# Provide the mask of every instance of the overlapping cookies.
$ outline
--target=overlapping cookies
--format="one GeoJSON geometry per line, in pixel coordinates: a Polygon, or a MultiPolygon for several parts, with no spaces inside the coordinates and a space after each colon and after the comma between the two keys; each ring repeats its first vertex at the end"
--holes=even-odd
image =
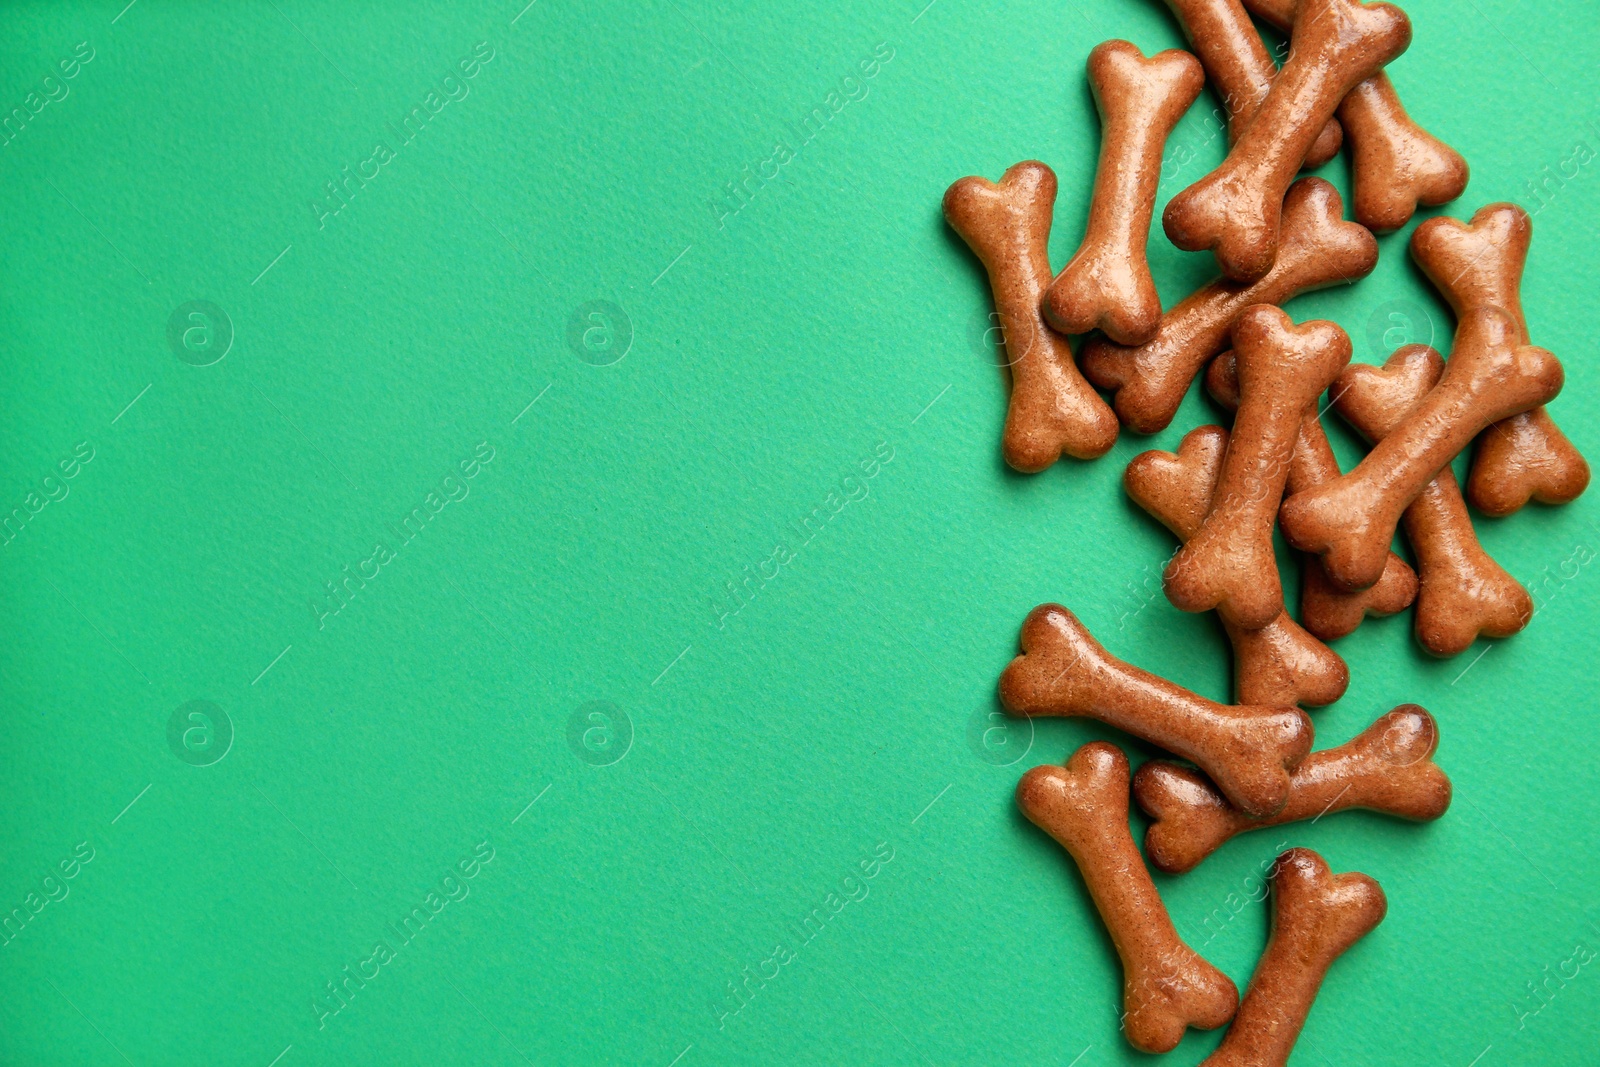
{"type": "Polygon", "coordinates": [[[1093,460],[1112,448],[1119,424],[1144,435],[1166,429],[1197,377],[1233,423],[1193,428],[1175,451],[1138,454],[1122,474],[1125,493],[1178,538],[1162,575],[1166,597],[1183,612],[1215,611],[1234,653],[1235,705],[1218,703],[1115,657],[1065,606],[1042,604],[1026,616],[1017,655],[999,678],[999,700],[1015,716],[1091,716],[1187,761],[1151,760],[1133,772],[1123,751],[1103,740],[1022,776],[1016,803],[1074,858],[1124,967],[1123,1031],[1136,1049],[1172,1050],[1188,1028],[1230,1028],[1207,1064],[1285,1064],[1328,966],[1382,920],[1388,904],[1376,882],[1362,873],[1334,874],[1320,855],[1292,847],[1273,864],[1272,935],[1245,993],[1179,938],[1146,867],[1182,874],[1238,834],[1362,807],[1420,823],[1443,816],[1452,784],[1434,760],[1440,727],[1424,708],[1401,704],[1346,744],[1314,752],[1309,708],[1341,699],[1351,668],[1326,642],[1414,605],[1416,641],[1433,656],[1456,656],[1481,637],[1504,638],[1529,625],[1533,601],[1479,544],[1468,507],[1505,517],[1531,501],[1561,505],[1587,488],[1590,468],[1545,409],[1564,385],[1560,361],[1531,342],[1518,291],[1532,233],[1529,215],[1511,203],[1485,206],[1468,221],[1430,218],[1410,234],[1411,255],[1457,315],[1449,359],[1425,345],[1403,346],[1380,367],[1351,361],[1350,337],[1333,321],[1297,322],[1280,306],[1307,289],[1357,282],[1377,265],[1377,235],[1402,228],[1417,210],[1460,197],[1469,177],[1464,159],[1408,116],[1383,68],[1411,45],[1412,24],[1397,6],[1353,0],[1167,0],[1195,54],[1172,49],[1147,57],[1127,41],[1105,41],[1088,55],[1088,76],[1103,128],[1100,157],[1082,246],[1053,278],[1047,252],[1057,184],[1045,163],[1016,163],[998,182],[963,177],[945,194],[944,215],[986,266],[1004,333],[1013,391],[1001,451],[1015,469],[1037,473],[1063,456],[1093,460]],[[1227,159],[1164,205],[1162,229],[1178,249],[1213,252],[1220,275],[1163,312],[1145,255],[1165,140],[1208,80],[1229,114],[1227,159]],[[1331,409],[1371,446],[1354,468],[1341,471],[1320,420],[1331,409]],[[1277,531],[1303,555],[1299,620],[1285,603],[1273,540],[1277,531]],[[1330,183],[1296,173],[1325,163],[1343,148],[1351,154],[1353,221],[1330,183]],[[1288,34],[1284,66],[1275,67],[1251,15],[1288,34]],[[1128,830],[1130,798],[1152,819],[1141,853],[1128,830]],[[1474,446],[1465,494],[1450,465],[1474,446]],[[1410,546],[1411,564],[1391,550],[1398,530],[1410,546]]]}

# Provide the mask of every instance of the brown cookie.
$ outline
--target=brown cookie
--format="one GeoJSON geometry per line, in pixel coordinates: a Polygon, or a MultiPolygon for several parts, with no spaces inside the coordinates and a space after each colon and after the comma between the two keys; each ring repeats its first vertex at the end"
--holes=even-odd
{"type": "Polygon", "coordinates": [[[1043,309],[1049,323],[1065,334],[1081,334],[1097,328],[1120,344],[1140,344],[1153,337],[1160,323],[1161,305],[1145,255],[1165,140],[1204,86],[1204,74],[1198,61],[1186,51],[1168,50],[1147,59],[1127,41],[1113,40],[1098,45],[1089,55],[1088,74],[1102,125],[1101,150],[1086,232],[1078,251],[1049,288],[1043,309]]]}
{"type": "MultiPolygon", "coordinates": [[[[1478,210],[1468,225],[1445,216],[1421,223],[1411,237],[1412,256],[1459,316],[1477,307],[1501,307],[1517,320],[1524,345],[1530,342],[1520,296],[1521,279],[1531,239],[1532,222],[1526,211],[1513,203],[1495,203],[1478,210]]],[[[1519,509],[1531,499],[1550,504],[1568,503],[1582,493],[1590,481],[1590,466],[1541,406],[1496,423],[1479,436],[1466,488],[1469,501],[1484,514],[1501,517],[1519,509]]]]}
{"type": "MultiPolygon", "coordinates": [[[[1223,620],[1223,625],[1234,651],[1235,700],[1242,704],[1325,706],[1341,698],[1349,683],[1349,670],[1342,658],[1299,626],[1286,612],[1258,630],[1245,630],[1223,620]]],[[[1124,486],[1130,497],[1184,542],[1197,533],[1208,510],[1228,444],[1228,431],[1216,426],[1200,426],[1184,437],[1176,454],[1152,450],[1135,457],[1124,473],[1124,486]]]]}
{"type": "MultiPolygon", "coordinates": [[[[1283,503],[1280,523],[1288,542],[1301,550],[1320,554],[1327,576],[1340,587],[1354,590],[1372,585],[1382,573],[1391,540],[1403,512],[1485,425],[1548,401],[1559,392],[1563,379],[1560,363],[1545,350],[1520,344],[1520,333],[1514,320],[1500,309],[1484,308],[1471,311],[1459,322],[1453,354],[1439,382],[1392,432],[1382,438],[1354,470],[1333,481],[1296,494],[1283,503]]],[[[1346,383],[1341,382],[1334,394],[1340,397],[1346,383]]],[[[1352,376],[1364,373],[1352,367],[1352,376]]]]}
{"type": "Polygon", "coordinates": [[[1243,312],[1232,332],[1241,401],[1210,510],[1199,531],[1175,555],[1164,572],[1164,590],[1175,607],[1190,612],[1216,609],[1226,621],[1245,629],[1261,628],[1283,613],[1283,599],[1272,539],[1279,505],[1303,419],[1349,361],[1352,347],[1346,333],[1332,322],[1313,321],[1297,327],[1280,308],[1258,304],[1243,312]]]}
{"type": "MultiPolygon", "coordinates": [[[[1387,74],[1380,72],[1357,85],[1342,101],[1337,112],[1351,149],[1352,213],[1355,220],[1376,232],[1390,232],[1406,224],[1418,206],[1433,206],[1453,200],[1465,191],[1470,169],[1460,154],[1418,125],[1406,112],[1387,74]]],[[[1296,0],[1243,0],[1250,12],[1286,32],[1291,27],[1296,0]]]]}
{"type": "Polygon", "coordinates": [[[1251,285],[1217,279],[1185,298],[1163,317],[1155,338],[1143,345],[1128,348],[1095,336],[1084,343],[1080,363],[1093,384],[1113,392],[1117,415],[1131,430],[1149,435],[1168,426],[1194,379],[1209,358],[1226,348],[1230,328],[1245,308],[1255,304],[1282,305],[1299,293],[1356,280],[1371,272],[1379,258],[1376,240],[1366,228],[1342,219],[1343,203],[1333,186],[1319,178],[1305,178],[1293,184],[1284,200],[1281,249],[1271,272],[1251,285]]]}
{"type": "Polygon", "coordinates": [[[1191,251],[1212,250],[1225,277],[1252,282],[1270,271],[1278,254],[1281,200],[1312,144],[1348,92],[1405,50],[1411,41],[1411,25],[1402,11],[1387,3],[1363,4],[1353,0],[1300,0],[1295,13],[1290,53],[1258,111],[1221,166],[1174,197],[1163,214],[1164,232],[1177,247],[1191,251]]]}
{"type": "Polygon", "coordinates": [[[1145,850],[1151,864],[1167,873],[1185,873],[1238,833],[1309,819],[1342,810],[1368,809],[1415,821],[1428,821],[1439,818],[1449,806],[1453,789],[1448,776],[1431,760],[1438,744],[1438,728],[1432,716],[1418,705],[1402,705],[1387,713],[1346,744],[1310,754],[1292,773],[1290,799],[1278,814],[1262,819],[1245,815],[1227,802],[1209,781],[1193,769],[1159,759],[1145,762],[1133,779],[1133,795],[1140,808],[1154,820],[1146,833],[1145,850]]]}
{"type": "Polygon", "coordinates": [[[1144,1052],[1166,1052],[1176,1046],[1189,1026],[1212,1030],[1230,1021],[1239,1003],[1235,984],[1180,939],[1129,831],[1129,765],[1125,754],[1107,742],[1090,742],[1074,753],[1064,766],[1037,766],[1024,775],[1016,790],[1017,803],[1026,816],[1064,847],[1076,862],[1120,958],[1124,969],[1124,1029],[1130,1044],[1144,1052]]]}
{"type": "MultiPolygon", "coordinates": [[[[1259,109],[1278,71],[1251,19],[1238,0],[1167,0],[1205,69],[1207,77],[1221,95],[1228,117],[1228,144],[1234,144],[1259,109]]],[[[1305,168],[1318,168],[1337,154],[1343,138],[1338,119],[1329,118],[1304,159],[1305,168]]]]}
{"type": "MultiPolygon", "coordinates": [[[[1488,555],[1477,539],[1453,472],[1447,465],[1404,511],[1401,522],[1417,559],[1420,582],[1414,631],[1420,644],[1433,655],[1452,656],[1464,651],[1480,636],[1503,638],[1523,629],[1532,618],[1533,606],[1530,594],[1488,555]]],[[[1367,365],[1350,368],[1341,382],[1335,405],[1341,416],[1369,441],[1380,441],[1398,426],[1438,382],[1445,369],[1443,358],[1426,345],[1407,345],[1396,351],[1381,369],[1367,365]]]]}
{"type": "Polygon", "coordinates": [[[1329,967],[1343,953],[1380,923],[1388,910],[1385,895],[1376,881],[1361,873],[1332,874],[1325,860],[1310,849],[1296,848],[1282,853],[1273,865],[1273,929],[1233,1023],[1215,1051],[1202,1063],[1202,1067],[1281,1067],[1286,1064],[1329,967]]]}
{"type": "MultiPolygon", "coordinates": [[[[1328,580],[1316,556],[1302,556],[1301,623],[1307,631],[1326,642],[1353,632],[1366,616],[1383,617],[1397,613],[1413,603],[1419,585],[1413,569],[1391,551],[1380,579],[1368,589],[1350,593],[1339,589],[1328,580]]],[[[1342,473],[1320,422],[1320,413],[1310,411],[1302,421],[1285,488],[1286,496],[1338,478],[1342,473]]],[[[1232,350],[1217,355],[1206,371],[1206,390],[1230,413],[1238,408],[1237,371],[1232,350]]]]}
{"type": "Polygon", "coordinates": [[[1290,706],[1220,705],[1111,656],[1066,608],[1047,603],[1031,611],[1021,630],[1021,652],[1003,672],[998,689],[1003,706],[1012,713],[1030,716],[1085,716],[1098,719],[1199,765],[1236,807],[1262,817],[1282,809],[1289,791],[1289,772],[1309,752],[1314,733],[1309,719],[1302,710],[1290,706]]]}
{"type": "Polygon", "coordinates": [[[1115,415],[1078,372],[1067,338],[1050,329],[1041,316],[1041,301],[1052,280],[1047,248],[1057,184],[1052,170],[1040,162],[1028,161],[1009,168],[998,185],[978,176],[959,179],[945,193],[942,211],[952,228],[964,238],[988,272],[1011,374],[1012,394],[1002,442],[1005,461],[1019,471],[1036,472],[1047,468],[1064,454],[1081,459],[1096,458],[1112,448],[1118,431],[1115,415]]]}

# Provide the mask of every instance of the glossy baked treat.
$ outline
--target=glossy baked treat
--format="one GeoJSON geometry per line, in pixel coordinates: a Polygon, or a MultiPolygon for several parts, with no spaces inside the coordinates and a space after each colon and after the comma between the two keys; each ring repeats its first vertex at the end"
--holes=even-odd
{"type": "MultiPolygon", "coordinates": [[[[1344,589],[1369,587],[1380,577],[1400,515],[1482,428],[1495,421],[1546,402],[1559,392],[1563,379],[1560,363],[1544,349],[1522,345],[1515,321],[1500,309],[1484,308],[1469,313],[1459,322],[1453,353],[1440,380],[1389,434],[1385,435],[1355,469],[1336,480],[1292,496],[1283,505],[1279,518],[1286,538],[1294,547],[1321,555],[1328,578],[1344,589]]],[[[1372,370],[1351,367],[1351,378],[1372,370]]],[[[1346,384],[1342,378],[1335,395],[1342,395],[1346,384]]]]}
{"type": "Polygon", "coordinates": [[[1212,250],[1225,277],[1242,281],[1256,280],[1270,271],[1278,254],[1281,200],[1316,137],[1348,92],[1406,49],[1412,30],[1404,13],[1388,3],[1362,4],[1352,0],[1301,0],[1296,9],[1290,54],[1257,113],[1218,168],[1177,195],[1167,206],[1162,219],[1166,234],[1176,247],[1191,251],[1212,250]]]}
{"type": "Polygon", "coordinates": [[[1378,233],[1392,232],[1407,224],[1419,206],[1434,206],[1450,202],[1463,194],[1470,176],[1468,165],[1459,153],[1421,128],[1404,109],[1388,75],[1381,72],[1357,85],[1345,98],[1337,112],[1348,133],[1351,156],[1353,218],[1378,233]]]}
{"type": "MultiPolygon", "coordinates": [[[[1406,509],[1401,522],[1417,560],[1420,582],[1414,630],[1419,643],[1434,656],[1453,656],[1465,650],[1480,636],[1502,638],[1522,630],[1532,618],[1533,606],[1530,594],[1486,553],[1477,538],[1453,472],[1446,466],[1406,509]]],[[[1445,373],[1444,361],[1431,347],[1412,344],[1396,351],[1382,369],[1365,365],[1352,368],[1336,401],[1336,409],[1356,430],[1372,442],[1390,435],[1445,373]]]]}
{"type": "Polygon", "coordinates": [[[1297,327],[1283,310],[1263,304],[1247,308],[1231,331],[1241,400],[1212,504],[1200,529],[1174,556],[1163,573],[1164,590],[1175,607],[1192,612],[1214,609],[1229,623],[1249,630],[1263,627],[1283,613],[1283,595],[1272,541],[1280,502],[1303,419],[1351,359],[1350,338],[1334,323],[1316,320],[1297,327]]]}
{"type": "MultiPolygon", "coordinates": [[[[1303,629],[1283,611],[1264,627],[1250,631],[1223,621],[1234,654],[1234,689],[1236,702],[1244,704],[1323,706],[1340,699],[1349,684],[1349,670],[1342,658],[1303,629]]],[[[1228,431],[1216,426],[1200,426],[1184,437],[1176,454],[1153,450],[1135,457],[1124,473],[1123,485],[1131,498],[1185,543],[1198,531],[1208,510],[1228,445],[1228,431]]]]}
{"type": "Polygon", "coordinates": [[[1064,454],[1079,459],[1096,458],[1112,448],[1118,431],[1115,415],[1078,372],[1067,338],[1048,328],[1041,315],[1041,300],[1052,279],[1047,248],[1057,184],[1053,172],[1043,163],[1028,161],[1009,168],[998,185],[978,176],[959,179],[945,192],[942,211],[952,228],[963,237],[987,270],[1003,335],[1013,388],[1001,447],[1006,462],[1019,471],[1036,472],[1047,468],[1064,454]]]}
{"type": "MultiPolygon", "coordinates": [[[[1411,236],[1412,256],[1459,316],[1484,305],[1503,308],[1517,320],[1524,345],[1530,341],[1520,295],[1521,278],[1531,239],[1532,223],[1526,211],[1512,203],[1495,203],[1478,210],[1468,225],[1444,216],[1425,221],[1411,236]]],[[[1541,406],[1497,423],[1479,437],[1466,487],[1469,502],[1486,514],[1499,517],[1516,511],[1531,499],[1550,504],[1567,503],[1585,491],[1590,479],[1590,466],[1541,406]]]]}
{"type": "Polygon", "coordinates": [[[1322,857],[1309,849],[1295,848],[1282,853],[1275,862],[1271,881],[1273,892],[1272,931],[1237,1014],[1218,1048],[1203,1062],[1202,1067],[1281,1067],[1286,1064],[1327,971],[1335,960],[1382,921],[1388,908],[1385,896],[1377,881],[1361,873],[1333,874],[1322,857]]]}
{"type": "Polygon", "coordinates": [[[1278,814],[1264,819],[1249,817],[1228,803],[1206,778],[1191,768],[1159,759],[1145,762],[1133,779],[1133,795],[1140,808],[1154,820],[1145,835],[1145,851],[1152,866],[1170,873],[1188,872],[1233,836],[1253,830],[1311,819],[1342,810],[1368,809],[1414,821],[1437,820],[1448,808],[1452,794],[1451,781],[1432,759],[1438,743],[1438,726],[1428,712],[1416,705],[1402,705],[1385,714],[1346,744],[1310,754],[1292,773],[1289,801],[1278,814]]]}
{"type": "MultiPolygon", "coordinates": [[[[1382,576],[1370,588],[1350,593],[1335,587],[1327,578],[1316,556],[1303,555],[1300,624],[1311,634],[1327,642],[1353,632],[1367,616],[1383,617],[1397,613],[1414,603],[1419,582],[1412,568],[1391,551],[1387,558],[1382,576]]],[[[1324,431],[1319,412],[1309,412],[1302,421],[1285,487],[1285,497],[1341,477],[1342,472],[1324,431]]],[[[1237,372],[1232,350],[1217,355],[1206,370],[1206,388],[1215,400],[1232,413],[1238,406],[1237,372]]]]}
{"type": "Polygon", "coordinates": [[[1368,229],[1342,219],[1343,203],[1333,186],[1319,178],[1303,178],[1290,188],[1283,203],[1282,242],[1277,262],[1265,277],[1251,285],[1216,279],[1185,298],[1163,317],[1155,338],[1141,346],[1122,346],[1101,338],[1090,338],[1083,346],[1080,363],[1086,376],[1096,385],[1113,392],[1117,416],[1133,431],[1150,435],[1169,425],[1191,384],[1208,359],[1227,348],[1229,331],[1244,309],[1255,304],[1281,305],[1302,292],[1351,282],[1370,273],[1378,262],[1377,242],[1368,229]]]}
{"type": "Polygon", "coordinates": [[[1044,307],[1047,320],[1062,333],[1081,334],[1097,328],[1120,344],[1140,344],[1154,336],[1161,319],[1161,303],[1148,266],[1146,250],[1165,140],[1205,84],[1200,63],[1187,52],[1169,49],[1147,59],[1127,41],[1113,40],[1098,45],[1089,55],[1088,75],[1101,122],[1101,150],[1085,236],[1080,247],[1049,288],[1044,307]]]}
{"type": "MultiPolygon", "coordinates": [[[[1441,205],[1462,195],[1469,177],[1469,168],[1460,154],[1417,124],[1405,110],[1387,73],[1381,72],[1360,83],[1346,95],[1337,112],[1345,132],[1351,157],[1353,218],[1374,231],[1382,233],[1400,228],[1411,218],[1417,207],[1441,205]]],[[[1296,0],[1243,0],[1246,9],[1286,32],[1291,28],[1296,0]]]]}
{"type": "Polygon", "coordinates": [[[1031,716],[1082,716],[1096,718],[1199,765],[1234,805],[1261,817],[1282,809],[1289,792],[1289,772],[1309,753],[1314,733],[1305,712],[1290,706],[1220,705],[1111,656],[1066,608],[1048,603],[1031,611],[1020,632],[1021,653],[1004,670],[999,685],[1000,700],[1010,713],[1031,716]]]}
{"type": "Polygon", "coordinates": [[[1165,1052],[1176,1046],[1189,1026],[1213,1030],[1233,1018],[1239,1000],[1233,982],[1191,949],[1178,935],[1129,831],[1129,765],[1125,754],[1107,742],[1091,742],[1074,753],[1064,766],[1037,766],[1024,775],[1016,790],[1017,803],[1026,816],[1064,847],[1076,862],[1120,958],[1124,969],[1124,1030],[1130,1044],[1145,1052],[1165,1052]]]}
{"type": "MultiPolygon", "coordinates": [[[[1227,115],[1229,145],[1233,144],[1258,111],[1278,71],[1261,38],[1239,0],[1166,0],[1204,67],[1206,75],[1222,99],[1227,115]]],[[[1343,136],[1338,121],[1330,117],[1305,156],[1304,167],[1313,168],[1323,165],[1338,152],[1343,136]]]]}

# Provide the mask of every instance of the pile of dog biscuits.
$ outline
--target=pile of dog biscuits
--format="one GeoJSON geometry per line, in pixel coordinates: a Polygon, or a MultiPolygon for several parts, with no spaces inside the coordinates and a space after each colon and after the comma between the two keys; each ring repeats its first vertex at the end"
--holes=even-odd
{"type": "Polygon", "coordinates": [[[1449,360],[1426,345],[1404,345],[1381,366],[1351,364],[1351,339],[1332,321],[1294,322],[1279,306],[1305,290],[1353,282],[1374,270],[1380,234],[1465,191],[1467,163],[1409,118],[1383,68],[1409,46],[1412,26],[1397,6],[1346,0],[1167,0],[1193,47],[1147,57],[1127,41],[1106,41],[1089,54],[1088,73],[1103,132],[1084,243],[1058,274],[1047,254],[1056,190],[1054,172],[1036,160],[1013,165],[998,182],[962,177],[944,194],[944,215],[987,269],[1012,379],[1002,455],[1019,472],[1106,454],[1123,425],[1146,435],[1166,428],[1198,375],[1234,424],[1192,429],[1175,452],[1149,451],[1131,461],[1122,479],[1128,495],[1174,534],[1180,545],[1163,570],[1164,593],[1181,611],[1216,611],[1234,651],[1236,704],[1222,705],[1113,657],[1066,607],[1042,604],[1023,622],[1020,653],[999,679],[1001,703],[1017,716],[1092,716],[1187,761],[1150,760],[1135,773],[1116,745],[1090,742],[1064,763],[1030,769],[1016,789],[1019,807],[1073,856],[1124,966],[1123,1029],[1134,1048],[1170,1051],[1188,1028],[1230,1027],[1206,1065],[1285,1064],[1329,965],[1384,918],[1387,901],[1376,881],[1360,873],[1335,874],[1317,853],[1295,847],[1272,866],[1272,933],[1245,994],[1179,938],[1146,867],[1184,873],[1237,833],[1359,807],[1423,822],[1448,809],[1452,783],[1433,761],[1439,727],[1426,710],[1408,703],[1388,712],[1346,745],[1315,753],[1307,707],[1338,701],[1350,681],[1347,663],[1324,643],[1414,604],[1416,640],[1434,656],[1455,656],[1481,637],[1509,637],[1531,621],[1532,599],[1479,545],[1466,504],[1491,517],[1574,499],[1587,487],[1590,469],[1544,408],[1562,389],[1561,363],[1530,341],[1518,290],[1532,232],[1528,213],[1508,202],[1484,206],[1468,223],[1433,217],[1412,232],[1410,254],[1453,309],[1457,324],[1449,360]],[[1165,141],[1209,79],[1229,113],[1226,161],[1166,204],[1162,226],[1176,248],[1213,253],[1221,275],[1163,312],[1145,255],[1165,141]],[[1322,397],[1372,448],[1352,471],[1342,472],[1320,422],[1322,397]],[[1276,528],[1304,560],[1300,617],[1288,614],[1272,542],[1276,528]],[[1344,146],[1351,156],[1353,222],[1331,184],[1297,172],[1326,163],[1344,146]],[[1279,70],[1250,16],[1288,33],[1290,49],[1279,70]],[[1153,819],[1142,856],[1129,831],[1130,797],[1153,819]],[[1476,441],[1464,495],[1450,464],[1476,441]],[[1404,531],[1415,566],[1390,551],[1397,528],[1404,531]],[[1089,334],[1075,359],[1069,335],[1089,334]]]}

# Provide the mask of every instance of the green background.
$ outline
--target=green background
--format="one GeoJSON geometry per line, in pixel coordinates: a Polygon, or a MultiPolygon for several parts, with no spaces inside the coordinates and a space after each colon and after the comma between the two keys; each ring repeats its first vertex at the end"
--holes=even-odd
{"type": "MultiPolygon", "coordinates": [[[[18,508],[82,441],[95,455],[0,553],[3,614],[0,905],[16,908],[84,841],[95,856],[0,952],[0,1062],[20,1064],[309,1063],[905,1064],[1146,1063],[1117,1033],[1120,969],[1069,859],[1014,810],[1018,774],[1109,735],[1142,760],[1152,751],[1090,723],[1046,721],[993,732],[994,688],[1027,610],[1047,599],[1069,604],[1114,653],[1217,698],[1231,687],[1226,642],[1212,616],[1183,616],[1150,590],[1171,539],[1121,494],[1122,466],[1220,414],[1196,389],[1166,433],[1025,478],[998,459],[1006,392],[987,341],[988,286],[937,208],[950,181],[1038,157],[1061,177],[1052,259],[1063,263],[1080,238],[1099,139],[1082,65],[1094,43],[1121,36],[1152,52],[1182,39],[1153,0],[805,4],[743,2],[179,3],[8,4],[0,37],[0,110],[18,106],[84,40],[95,56],[0,152],[1,509],[18,508]],[[495,858],[320,1029],[314,999],[485,841],[495,858]],[[882,44],[894,57],[737,215],[707,207],[882,44]],[[194,367],[166,343],[168,316],[193,299],[221,306],[235,333],[224,359],[194,367]],[[235,733],[224,759],[197,767],[168,742],[168,720],[189,700],[214,701],[235,733]],[[633,334],[624,359],[599,367],[566,342],[569,316],[595,299],[621,307],[633,334]],[[482,41],[495,57],[403,148],[388,131],[482,41]],[[413,542],[390,531],[483,441],[495,456],[413,542]],[[813,942],[790,934],[876,848],[894,853],[813,942]],[[383,140],[396,155],[321,228],[311,203],[383,140]],[[383,541],[397,553],[342,611],[320,621],[311,604],[383,541]],[[711,601],[783,541],[794,558],[720,626],[711,601]],[[735,1015],[716,1005],[781,942],[795,955],[735,1015]],[[790,525],[850,487],[860,494],[802,548],[790,525]],[[584,741],[568,724],[593,700],[625,711],[584,741]]],[[[1320,748],[1343,742],[1392,705],[1416,701],[1436,713],[1456,802],[1426,827],[1355,813],[1237,839],[1188,876],[1156,878],[1180,932],[1243,987],[1266,938],[1267,905],[1246,898],[1279,844],[1305,845],[1385,886],[1389,918],[1332,969],[1293,1060],[1298,1064],[1592,1064],[1600,1031],[1600,973],[1550,979],[1577,949],[1598,950],[1592,681],[1599,495],[1478,525],[1484,544],[1541,604],[1527,632],[1439,663],[1417,649],[1407,615],[1370,623],[1337,645],[1353,670],[1348,696],[1314,715],[1320,748]]],[[[1599,138],[1592,88],[1600,28],[1585,5],[1417,0],[1414,45],[1390,70],[1412,114],[1467,155],[1473,180],[1452,215],[1513,198],[1599,138]]],[[[1567,358],[1567,388],[1551,409],[1581,449],[1600,458],[1592,325],[1600,170],[1590,161],[1539,208],[1524,295],[1534,340],[1567,358]]],[[[1404,254],[1409,229],[1387,239],[1369,280],[1292,302],[1292,316],[1336,319],[1370,362],[1404,339],[1448,345],[1451,317],[1404,254]]],[[[1162,181],[1160,204],[1222,158],[1208,91],[1172,136],[1197,158],[1162,181]]],[[[1210,257],[1173,251],[1156,226],[1150,256],[1168,306],[1211,275],[1210,257]]],[[[1197,1063],[1219,1035],[1191,1033],[1170,1062],[1197,1063]]],[[[1344,156],[1321,172],[1347,189],[1344,156]]]]}

